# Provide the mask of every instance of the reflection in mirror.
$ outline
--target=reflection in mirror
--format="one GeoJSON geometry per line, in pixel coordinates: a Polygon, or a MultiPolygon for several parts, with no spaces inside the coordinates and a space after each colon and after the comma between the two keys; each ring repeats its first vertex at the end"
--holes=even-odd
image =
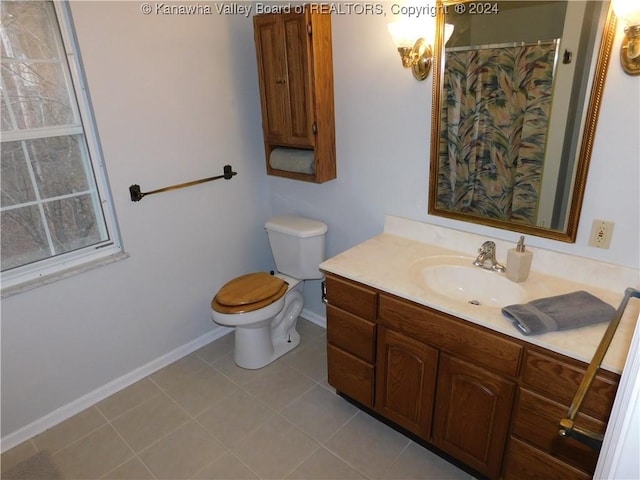
{"type": "Polygon", "coordinates": [[[571,242],[575,239],[593,139],[615,25],[609,10],[609,1],[531,1],[468,2],[441,2],[438,11],[438,31],[434,85],[429,213],[571,242]],[[444,24],[453,25],[453,36],[442,46],[444,24]]]}

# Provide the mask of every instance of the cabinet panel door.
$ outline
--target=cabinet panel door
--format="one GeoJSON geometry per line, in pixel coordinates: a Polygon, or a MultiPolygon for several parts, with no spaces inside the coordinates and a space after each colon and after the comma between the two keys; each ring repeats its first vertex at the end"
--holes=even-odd
{"type": "Polygon", "coordinates": [[[426,440],[430,437],[437,367],[438,351],[424,344],[382,327],[378,327],[377,373],[375,410],[394,422],[426,440]]]}
{"type": "Polygon", "coordinates": [[[274,140],[284,141],[287,136],[289,102],[286,79],[286,62],[284,56],[284,43],[281,25],[276,15],[254,17],[255,33],[255,41],[257,52],[259,81],[261,88],[262,115],[264,135],[274,140]]]}
{"type": "Polygon", "coordinates": [[[292,14],[283,16],[283,26],[285,57],[287,64],[287,72],[286,83],[290,104],[290,126],[288,143],[305,147],[314,147],[315,139],[312,128],[313,120],[313,109],[311,98],[312,79],[309,70],[309,57],[310,53],[309,36],[307,32],[306,15],[292,14]]]}
{"type": "Polygon", "coordinates": [[[515,384],[474,365],[441,352],[438,374],[438,386],[434,419],[434,429],[433,444],[491,478],[497,478],[500,468],[508,431],[511,410],[515,389],[515,384]]]}

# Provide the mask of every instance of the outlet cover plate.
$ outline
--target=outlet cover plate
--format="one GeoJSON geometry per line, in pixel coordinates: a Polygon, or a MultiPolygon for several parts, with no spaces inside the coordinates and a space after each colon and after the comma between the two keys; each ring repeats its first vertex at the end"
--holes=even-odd
{"type": "Polygon", "coordinates": [[[614,226],[614,222],[613,222],[596,219],[593,222],[589,243],[589,246],[598,248],[609,249],[614,226]]]}

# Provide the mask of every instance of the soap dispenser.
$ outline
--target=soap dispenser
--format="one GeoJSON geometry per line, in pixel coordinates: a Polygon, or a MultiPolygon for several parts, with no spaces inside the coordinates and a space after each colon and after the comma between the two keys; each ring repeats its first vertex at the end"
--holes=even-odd
{"type": "Polygon", "coordinates": [[[526,280],[529,274],[532,261],[533,252],[526,250],[524,242],[524,236],[521,236],[517,244],[516,248],[509,249],[507,253],[507,257],[506,274],[507,278],[515,282],[522,282],[526,280]]]}

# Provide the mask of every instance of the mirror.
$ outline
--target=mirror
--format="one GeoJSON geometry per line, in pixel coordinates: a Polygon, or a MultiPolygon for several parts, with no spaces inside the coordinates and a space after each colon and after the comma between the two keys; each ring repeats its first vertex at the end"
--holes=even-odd
{"type": "Polygon", "coordinates": [[[615,20],[607,1],[570,0],[477,2],[438,0],[434,74],[429,199],[428,214],[451,218],[569,242],[575,241],[603,88],[615,30],[615,20]],[[443,46],[445,25],[453,25],[453,34],[443,46]]]}

